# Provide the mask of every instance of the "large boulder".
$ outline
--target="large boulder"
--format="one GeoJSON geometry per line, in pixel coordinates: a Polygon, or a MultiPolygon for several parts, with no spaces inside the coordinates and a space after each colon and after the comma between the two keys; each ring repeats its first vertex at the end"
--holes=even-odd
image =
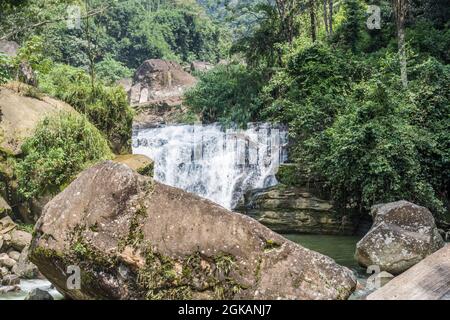
{"type": "Polygon", "coordinates": [[[342,215],[338,214],[331,202],[320,198],[315,195],[308,188],[303,188],[278,184],[277,186],[266,189],[258,190],[254,190],[247,192],[237,211],[245,213],[276,232],[285,233],[329,234],[340,235],[349,235],[354,234],[357,226],[357,222],[355,218],[349,215],[342,215]]]}
{"type": "Polygon", "coordinates": [[[278,235],[249,217],[229,211],[207,200],[175,188],[158,183],[148,177],[140,175],[125,165],[108,161],[86,170],[60,194],[47,204],[37,224],[31,247],[30,257],[45,277],[51,281],[60,292],[72,299],[237,299],[346,299],[357,285],[351,270],[337,264],[330,258],[302,247],[278,235]],[[70,289],[66,286],[68,277],[67,266],[78,266],[81,271],[81,289],[70,289]]]}
{"type": "Polygon", "coordinates": [[[434,219],[431,213],[428,209],[406,201],[400,201],[391,203],[374,206],[371,211],[374,221],[372,228],[357,245],[355,256],[360,265],[367,267],[371,265],[378,265],[381,270],[394,274],[398,274],[403,272],[419,262],[426,257],[444,246],[444,242],[436,227],[434,219]]]}
{"type": "Polygon", "coordinates": [[[181,99],[185,90],[195,85],[196,79],[191,75],[183,70],[183,68],[178,63],[171,61],[167,61],[159,59],[151,59],[146,61],[136,70],[133,80],[133,84],[129,93],[130,101],[132,105],[143,104],[158,104],[162,101],[170,99],[178,101],[178,104],[181,104],[181,99]]]}
{"type": "Polygon", "coordinates": [[[32,236],[31,234],[25,231],[19,230],[14,230],[10,233],[11,237],[10,243],[11,247],[19,251],[22,251],[25,247],[29,246],[31,242],[32,236]]]}
{"type": "Polygon", "coordinates": [[[21,153],[21,147],[25,140],[32,135],[37,124],[46,116],[62,111],[75,112],[74,108],[63,102],[47,97],[43,97],[39,99],[23,96],[14,89],[4,87],[0,87],[0,149],[10,154],[17,155],[21,153]]]}
{"type": "Polygon", "coordinates": [[[386,285],[368,296],[367,300],[450,300],[450,245],[448,245],[426,258],[416,265],[392,280],[386,285]]]}

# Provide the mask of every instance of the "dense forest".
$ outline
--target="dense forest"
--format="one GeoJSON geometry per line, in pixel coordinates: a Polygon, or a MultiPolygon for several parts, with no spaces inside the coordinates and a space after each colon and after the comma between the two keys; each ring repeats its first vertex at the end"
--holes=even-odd
{"type": "MultiPolygon", "coordinates": [[[[267,121],[288,125],[291,139],[290,158],[297,166],[297,179],[321,186],[340,207],[365,211],[374,203],[406,199],[428,207],[441,219],[448,213],[450,178],[450,68],[450,52],[449,5],[447,0],[372,0],[277,0],[273,1],[191,0],[87,0],[83,1],[37,0],[0,1],[0,39],[17,41],[22,47],[14,59],[0,54],[0,83],[16,78],[16,71],[22,61],[27,61],[37,74],[37,89],[30,89],[28,94],[37,97],[43,93],[62,99],[83,113],[108,142],[114,152],[119,153],[129,148],[132,114],[123,89],[113,84],[119,79],[130,76],[145,59],[154,58],[173,60],[185,65],[197,59],[216,64],[221,60],[226,62],[201,75],[198,85],[187,93],[185,104],[205,122],[220,122],[245,126],[248,122],[267,121]],[[80,15],[68,19],[67,12],[77,13],[80,15]]],[[[73,153],[76,148],[48,144],[44,132],[25,145],[24,157],[18,163],[17,175],[23,180],[22,191],[24,198],[40,194],[45,184],[63,185],[87,163],[107,157],[110,151],[73,153]],[[34,161],[43,156],[46,161],[34,161]]],[[[59,119],[60,125],[77,127],[77,119],[59,119]]],[[[58,121],[53,121],[40,130],[58,131],[58,121]]],[[[72,144],[87,143],[74,137],[72,144]]]]}

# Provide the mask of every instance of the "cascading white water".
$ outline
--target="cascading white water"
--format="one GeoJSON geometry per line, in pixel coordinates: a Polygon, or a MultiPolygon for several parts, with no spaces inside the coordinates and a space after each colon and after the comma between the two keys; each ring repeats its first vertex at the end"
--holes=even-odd
{"type": "Polygon", "coordinates": [[[153,159],[155,163],[154,178],[159,182],[186,190],[211,200],[229,209],[234,208],[245,192],[249,190],[274,186],[277,182],[275,177],[279,164],[287,160],[287,130],[267,124],[249,124],[248,130],[224,129],[218,123],[209,125],[183,125],[165,126],[153,128],[133,127],[133,153],[146,155],[153,159]]]}

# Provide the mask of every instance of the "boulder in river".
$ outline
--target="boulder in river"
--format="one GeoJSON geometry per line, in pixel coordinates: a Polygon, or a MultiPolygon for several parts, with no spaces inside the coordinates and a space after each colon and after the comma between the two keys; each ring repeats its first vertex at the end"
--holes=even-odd
{"type": "Polygon", "coordinates": [[[48,292],[44,290],[37,288],[36,288],[29,292],[28,294],[25,298],[24,300],[54,300],[53,296],[48,292]]]}
{"type": "Polygon", "coordinates": [[[396,277],[383,287],[368,296],[366,300],[450,300],[450,244],[446,246],[423,260],[400,275],[396,277]]]}
{"type": "Polygon", "coordinates": [[[373,265],[379,266],[382,271],[386,271],[395,275],[403,272],[419,262],[429,255],[438,250],[444,246],[444,242],[436,227],[434,219],[431,213],[428,209],[406,201],[396,202],[374,206],[371,211],[374,221],[372,228],[357,245],[355,257],[360,265],[367,267],[373,265]]]}
{"type": "Polygon", "coordinates": [[[354,290],[356,283],[353,273],[330,258],[302,247],[278,235],[251,218],[230,211],[203,198],[157,182],[148,177],[139,174],[122,164],[107,161],[86,170],[62,192],[48,203],[36,226],[30,257],[42,273],[65,296],[75,299],[346,299],[354,290]],[[81,271],[81,287],[73,289],[67,287],[67,266],[78,266],[81,271]]]}

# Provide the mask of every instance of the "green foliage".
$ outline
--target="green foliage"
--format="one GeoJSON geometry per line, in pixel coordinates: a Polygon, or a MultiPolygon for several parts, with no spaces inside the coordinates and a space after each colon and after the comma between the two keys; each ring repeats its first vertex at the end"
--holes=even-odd
{"type": "Polygon", "coordinates": [[[82,170],[98,161],[110,159],[112,155],[107,143],[100,132],[83,116],[70,113],[61,113],[54,116],[45,118],[37,127],[34,136],[26,140],[22,148],[24,158],[16,163],[16,174],[19,187],[19,193],[24,199],[28,199],[39,196],[58,193],[82,170]]]}
{"type": "Polygon", "coordinates": [[[325,187],[339,207],[365,210],[376,203],[405,199],[424,205],[439,214],[445,212],[448,190],[449,160],[449,141],[450,93],[444,84],[449,80],[448,67],[433,59],[414,66],[409,90],[403,91],[396,71],[397,61],[396,55],[387,54],[381,59],[368,58],[362,59],[358,56],[317,44],[312,46],[295,50],[288,57],[285,69],[277,73],[263,90],[270,107],[266,108],[267,116],[278,122],[288,123],[293,143],[291,155],[308,179],[325,182],[325,187]]]}
{"type": "Polygon", "coordinates": [[[334,37],[336,42],[338,42],[341,47],[349,48],[353,51],[357,51],[357,45],[359,44],[359,40],[361,39],[365,21],[364,10],[360,1],[358,0],[344,0],[343,2],[344,20],[339,27],[334,37]]]}
{"type": "Polygon", "coordinates": [[[0,84],[6,83],[7,82],[12,79],[12,72],[13,66],[12,59],[8,56],[2,53],[0,53],[0,84]]]}
{"type": "Polygon", "coordinates": [[[42,37],[34,35],[24,42],[24,43],[19,50],[17,56],[13,59],[16,69],[22,61],[28,62],[34,71],[39,75],[40,73],[44,74],[49,72],[52,67],[52,61],[46,57],[45,53],[45,45],[44,40],[42,37]]]}
{"type": "Polygon", "coordinates": [[[127,152],[131,144],[131,129],[133,113],[128,103],[126,94],[122,87],[118,86],[106,86],[100,82],[95,82],[93,87],[90,77],[83,70],[65,65],[56,65],[51,71],[40,79],[40,85],[43,91],[68,103],[81,113],[86,115],[90,122],[96,126],[107,138],[110,142],[112,149],[117,153],[127,152]]]}
{"type": "Polygon", "coordinates": [[[96,64],[95,69],[97,77],[102,80],[106,83],[111,84],[123,78],[130,78],[133,74],[132,70],[123,65],[123,63],[115,60],[108,55],[104,60],[96,64]]]}
{"type": "Polygon", "coordinates": [[[257,70],[251,70],[240,64],[232,64],[228,65],[221,65],[201,75],[199,83],[193,89],[186,93],[186,104],[190,106],[194,112],[200,114],[203,121],[208,122],[218,121],[228,124],[235,123],[241,126],[245,126],[249,121],[255,121],[258,117],[261,105],[259,98],[259,91],[263,84],[264,74],[257,70]]]}

